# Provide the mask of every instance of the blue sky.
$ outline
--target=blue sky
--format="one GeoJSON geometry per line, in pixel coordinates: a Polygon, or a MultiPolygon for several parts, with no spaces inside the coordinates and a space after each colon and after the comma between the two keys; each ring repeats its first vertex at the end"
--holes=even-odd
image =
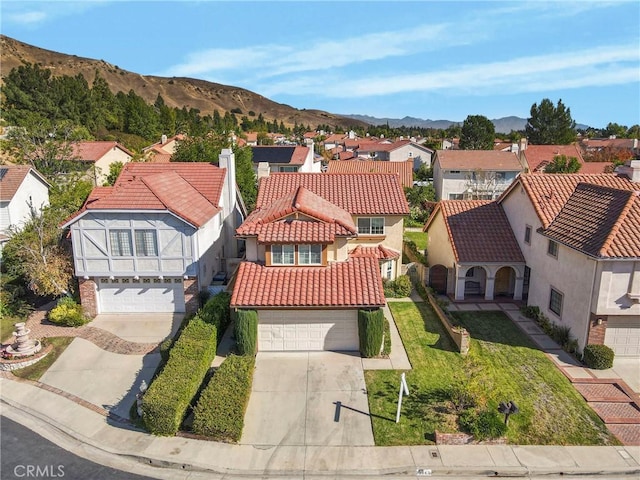
{"type": "Polygon", "coordinates": [[[189,1],[84,1],[80,2],[3,0],[1,4],[1,33],[40,48],[102,60],[136,73],[165,76],[187,76],[245,88],[296,108],[316,108],[336,113],[398,118],[406,116],[461,121],[468,115],[484,115],[492,119],[512,115],[527,118],[532,104],[549,97],[555,104],[561,98],[577,122],[603,128],[610,121],[629,126],[640,123],[640,1],[485,2],[388,1],[320,2],[268,1],[257,2],[189,1]]]}

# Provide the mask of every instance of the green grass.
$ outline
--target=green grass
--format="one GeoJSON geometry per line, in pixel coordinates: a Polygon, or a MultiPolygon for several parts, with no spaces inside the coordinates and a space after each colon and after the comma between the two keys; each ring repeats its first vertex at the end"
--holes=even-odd
{"type": "Polygon", "coordinates": [[[409,231],[404,231],[403,236],[408,239],[412,241],[416,244],[417,248],[420,252],[424,252],[427,246],[427,235],[425,232],[409,231]]]}
{"type": "Polygon", "coordinates": [[[404,399],[401,420],[395,424],[400,373],[393,371],[365,371],[375,440],[377,445],[427,444],[433,443],[435,430],[452,433],[458,432],[457,415],[451,407],[450,385],[463,380],[473,393],[478,403],[489,409],[495,409],[500,401],[514,400],[521,412],[511,416],[507,436],[509,443],[516,444],[597,445],[617,444],[602,422],[568,381],[556,368],[502,312],[466,312],[454,315],[472,336],[470,353],[466,358],[454,351],[453,345],[428,304],[398,303],[389,304],[413,367],[406,375],[411,395],[404,399]]]}
{"type": "Polygon", "coordinates": [[[62,353],[73,340],[75,337],[52,337],[46,339],[46,343],[53,345],[53,349],[48,355],[38,362],[34,364],[12,372],[16,376],[34,381],[38,381],[47,370],[62,353]]]}
{"type": "Polygon", "coordinates": [[[0,316],[0,340],[3,342],[7,342],[12,340],[13,333],[15,329],[14,324],[25,320],[21,318],[16,316],[4,315],[0,316]]]}

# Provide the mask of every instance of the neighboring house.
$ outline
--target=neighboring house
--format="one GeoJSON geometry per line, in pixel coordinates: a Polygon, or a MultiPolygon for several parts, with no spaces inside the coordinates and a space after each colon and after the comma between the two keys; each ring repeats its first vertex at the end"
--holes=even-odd
{"type": "Polygon", "coordinates": [[[399,176],[400,183],[403,188],[413,188],[413,161],[409,160],[402,162],[385,162],[365,160],[349,160],[345,161],[339,160],[333,160],[328,162],[327,173],[348,173],[352,174],[361,173],[393,173],[399,176]]]}
{"type": "Polygon", "coordinates": [[[165,135],[162,135],[160,141],[150,146],[144,148],[143,153],[148,157],[149,161],[161,163],[166,163],[170,161],[172,156],[175,152],[180,141],[184,140],[187,136],[179,134],[169,138],[165,135]]]}
{"type": "Polygon", "coordinates": [[[88,314],[152,312],[192,312],[197,309],[199,292],[208,288],[215,276],[229,277],[238,255],[234,229],[239,225],[236,197],[235,160],[232,150],[223,150],[219,158],[220,167],[206,163],[129,163],[125,165],[114,186],[95,188],[81,209],[61,226],[70,228],[74,260],[75,274],[79,280],[81,301],[88,314]]]}
{"type": "Polygon", "coordinates": [[[441,220],[447,217],[442,212],[454,209],[444,201],[434,212],[425,228],[429,236],[430,282],[436,289],[445,291],[457,300],[474,298],[478,293],[488,300],[500,293],[498,284],[503,282],[498,272],[506,266],[509,270],[509,289],[505,291],[506,298],[526,298],[528,305],[538,306],[543,314],[556,324],[570,328],[572,336],[577,339],[580,350],[588,343],[605,344],[611,347],[617,355],[640,358],[640,236],[637,229],[640,224],[640,161],[632,161],[617,174],[526,174],[519,176],[497,201],[486,204],[471,205],[467,202],[453,202],[461,212],[449,215],[454,221],[454,227],[441,220]],[[472,253],[461,262],[459,250],[472,253]],[[468,274],[479,286],[467,284],[468,274]],[[490,219],[485,215],[489,208],[494,211],[490,219]]]}
{"type": "Polygon", "coordinates": [[[437,199],[472,199],[489,200],[497,198],[525,168],[514,153],[510,152],[487,150],[436,150],[433,166],[433,180],[437,199]]]}
{"type": "Polygon", "coordinates": [[[429,285],[439,293],[451,295],[455,300],[463,300],[472,297],[493,300],[500,297],[518,300],[522,299],[524,284],[525,260],[502,207],[496,201],[482,200],[441,200],[436,206],[424,228],[429,238],[428,252],[429,258],[429,285]]]}
{"type": "Polygon", "coordinates": [[[424,146],[408,140],[400,140],[393,142],[386,140],[374,141],[360,142],[355,152],[357,157],[371,160],[395,162],[403,162],[409,159],[413,161],[413,168],[417,170],[423,163],[429,168],[431,167],[434,151],[424,146]]]}
{"type": "Polygon", "coordinates": [[[628,150],[635,155],[640,155],[640,141],[636,138],[617,138],[613,136],[609,138],[595,138],[591,139],[587,138],[582,139],[580,142],[585,151],[589,153],[597,152],[605,149],[622,150],[628,150]]]}
{"type": "MultiPolygon", "coordinates": [[[[522,163],[526,165],[529,172],[536,173],[540,173],[544,172],[544,167],[553,161],[555,157],[564,155],[568,158],[575,157],[583,166],[585,163],[581,150],[577,144],[561,145],[531,145],[527,143],[526,139],[521,139],[518,148],[518,153],[522,163]]],[[[602,169],[599,173],[605,173],[602,169]]]]}
{"type": "Polygon", "coordinates": [[[125,164],[131,161],[134,154],[117,142],[109,141],[83,141],[72,145],[72,153],[74,160],[85,162],[89,166],[87,173],[96,186],[101,186],[105,183],[106,179],[109,174],[111,164],[118,162],[125,164]]]}
{"type": "Polygon", "coordinates": [[[314,156],[313,140],[306,140],[307,146],[254,146],[252,147],[254,169],[258,178],[269,176],[272,172],[307,173],[321,173],[321,162],[316,160],[314,156]]]}
{"type": "Polygon", "coordinates": [[[32,212],[38,212],[49,205],[49,184],[41,174],[31,167],[26,165],[1,165],[0,170],[0,252],[2,247],[9,240],[8,233],[11,228],[20,229],[32,216],[32,212]]]}
{"type": "Polygon", "coordinates": [[[265,351],[304,350],[359,350],[357,319],[359,309],[379,308],[385,304],[382,278],[395,279],[400,273],[403,230],[403,217],[410,211],[396,174],[279,174],[261,179],[256,209],[237,230],[237,235],[246,242],[246,261],[240,264],[230,304],[235,309],[256,309],[259,317],[258,334],[259,349],[265,351]]]}

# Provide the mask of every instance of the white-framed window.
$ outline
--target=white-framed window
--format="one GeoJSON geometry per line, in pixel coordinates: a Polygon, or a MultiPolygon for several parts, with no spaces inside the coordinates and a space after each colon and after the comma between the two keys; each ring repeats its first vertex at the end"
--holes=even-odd
{"type": "Polygon", "coordinates": [[[279,172],[292,173],[298,172],[298,166],[279,166],[278,169],[279,172]]]}
{"type": "Polygon", "coordinates": [[[271,263],[275,265],[295,265],[295,249],[294,245],[271,245],[271,263]]]}
{"type": "Polygon", "coordinates": [[[556,315],[561,316],[562,311],[563,299],[563,294],[557,290],[551,287],[550,293],[549,306],[549,310],[556,314],[556,315]]]}
{"type": "Polygon", "coordinates": [[[393,277],[393,261],[389,260],[384,263],[382,269],[382,275],[384,279],[391,280],[393,277]]]}
{"type": "Polygon", "coordinates": [[[464,198],[464,194],[462,193],[449,193],[449,200],[463,200],[464,198]]]}
{"type": "Polygon", "coordinates": [[[558,243],[552,240],[548,240],[548,246],[547,253],[551,256],[555,258],[559,257],[558,256],[558,243]]]}
{"type": "Polygon", "coordinates": [[[117,229],[109,231],[110,247],[110,251],[112,256],[132,256],[133,252],[131,238],[131,230],[117,229]]]}
{"type": "Polygon", "coordinates": [[[531,238],[532,228],[530,225],[526,225],[525,228],[524,241],[525,243],[530,245],[531,243],[531,238]]]}
{"type": "Polygon", "coordinates": [[[156,231],[147,229],[148,230],[135,230],[135,248],[137,256],[157,256],[158,254],[156,234],[156,231]]]}
{"type": "Polygon", "coordinates": [[[304,265],[318,265],[322,264],[322,245],[318,244],[302,244],[298,246],[298,263],[304,265]]]}
{"type": "Polygon", "coordinates": [[[369,218],[365,217],[366,218],[358,218],[358,234],[379,235],[384,235],[384,217],[373,217],[369,218]]]}

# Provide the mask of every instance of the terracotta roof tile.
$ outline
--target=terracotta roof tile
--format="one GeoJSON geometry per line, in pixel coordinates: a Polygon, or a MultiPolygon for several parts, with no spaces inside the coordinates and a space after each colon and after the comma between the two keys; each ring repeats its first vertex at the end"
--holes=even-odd
{"type": "Polygon", "coordinates": [[[31,171],[42,183],[48,187],[49,185],[42,175],[40,174],[29,165],[2,165],[0,168],[0,201],[11,201],[24,180],[31,171]]]}
{"type": "Polygon", "coordinates": [[[581,165],[579,172],[583,174],[598,174],[607,172],[608,168],[612,173],[614,165],[612,162],[586,162],[581,165]]]}
{"type": "Polygon", "coordinates": [[[474,200],[442,200],[437,205],[425,227],[426,232],[433,218],[440,212],[443,216],[455,257],[458,262],[495,262],[524,263],[525,261],[506,215],[501,206],[496,201],[474,200]]]}
{"type": "Polygon", "coordinates": [[[129,155],[133,157],[133,153],[117,142],[111,141],[95,141],[91,142],[81,142],[72,144],[72,155],[82,161],[95,162],[101,158],[112,149],[117,148],[129,155]]]}
{"type": "Polygon", "coordinates": [[[371,247],[367,247],[359,245],[349,253],[349,257],[373,257],[379,260],[386,260],[390,259],[399,258],[400,254],[401,253],[394,250],[381,245],[371,247]]]}
{"type": "Polygon", "coordinates": [[[436,157],[442,169],[451,170],[486,170],[519,171],[524,170],[515,153],[511,152],[488,150],[457,150],[450,149],[446,150],[436,150],[436,157]]]}
{"type": "Polygon", "coordinates": [[[378,261],[372,257],[361,257],[342,262],[332,263],[325,267],[267,267],[251,262],[242,262],[239,267],[231,301],[231,307],[377,307],[385,305],[385,300],[378,261]]]}
{"type": "Polygon", "coordinates": [[[398,174],[402,187],[412,188],[413,184],[413,160],[401,162],[381,161],[359,160],[351,161],[329,161],[327,173],[391,173],[398,174]]]}
{"type": "Polygon", "coordinates": [[[501,196],[497,202],[501,202],[518,184],[523,186],[542,224],[543,228],[547,228],[565,204],[579,183],[586,183],[608,187],[621,190],[636,191],[640,190],[640,183],[632,182],[625,176],[613,174],[578,174],[522,174],[501,196]]]}
{"type": "Polygon", "coordinates": [[[575,144],[569,145],[528,145],[523,152],[531,171],[538,171],[545,165],[553,160],[555,156],[562,155],[569,157],[576,157],[582,165],[584,161],[580,148],[575,144]]]}
{"type": "Polygon", "coordinates": [[[301,186],[353,215],[405,215],[409,213],[408,205],[397,175],[370,173],[366,174],[298,173],[276,173],[261,179],[258,192],[257,207],[262,208],[291,193],[301,186]]]}
{"type": "Polygon", "coordinates": [[[545,236],[593,257],[604,258],[640,258],[640,191],[621,190],[587,183],[579,183],[548,227],[541,231],[545,236]]]}

